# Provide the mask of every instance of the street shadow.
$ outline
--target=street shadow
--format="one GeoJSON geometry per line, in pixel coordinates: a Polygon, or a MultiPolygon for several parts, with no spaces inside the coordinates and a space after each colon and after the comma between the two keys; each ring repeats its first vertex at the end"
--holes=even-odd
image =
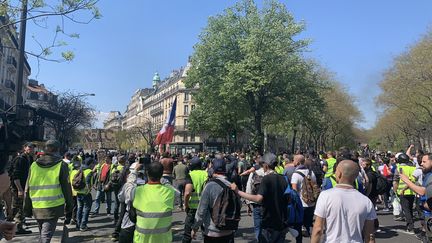
{"type": "Polygon", "coordinates": [[[93,235],[80,235],[78,236],[79,235],[71,237],[70,237],[64,240],[63,243],[71,243],[82,242],[89,241],[95,239],[95,236],[93,235]]]}
{"type": "Polygon", "coordinates": [[[380,231],[382,232],[376,232],[375,234],[375,238],[382,239],[387,239],[396,237],[400,234],[399,233],[390,228],[384,228],[380,231]]]}
{"type": "Polygon", "coordinates": [[[90,224],[95,223],[99,224],[99,223],[107,225],[112,224],[110,225],[114,226],[114,222],[113,219],[112,219],[108,217],[101,217],[97,218],[89,218],[89,219],[88,223],[90,224]]]}

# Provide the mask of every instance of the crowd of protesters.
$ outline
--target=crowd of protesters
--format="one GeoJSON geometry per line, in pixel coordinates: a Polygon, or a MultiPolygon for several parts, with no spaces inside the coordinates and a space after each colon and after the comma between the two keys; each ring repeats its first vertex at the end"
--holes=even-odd
{"type": "Polygon", "coordinates": [[[172,242],[171,230],[173,211],[185,211],[183,242],[191,242],[201,230],[203,242],[233,242],[242,216],[240,212],[243,207],[252,219],[256,242],[284,242],[287,234],[291,234],[299,243],[306,237],[310,237],[311,242],[375,242],[375,233],[381,231],[376,211],[393,212],[396,220],[406,222],[406,232],[417,236],[422,242],[431,242],[427,224],[432,207],[432,155],[419,150],[414,153],[412,145],[407,150],[396,153],[388,152],[353,151],[343,147],[336,151],[319,152],[311,151],[275,154],[268,152],[263,154],[243,152],[227,153],[191,153],[186,155],[131,153],[100,151],[91,154],[66,152],[60,157],[60,144],[53,139],[44,144],[43,153],[36,153],[32,143],[24,143],[23,150],[6,165],[2,165],[0,194],[4,208],[1,212],[0,234],[4,238],[11,239],[16,235],[33,233],[26,228],[26,217],[36,218],[39,228],[40,242],[50,242],[60,218],[80,231],[88,231],[91,218],[101,216],[110,218],[113,222],[111,240],[122,242],[172,242]],[[422,228],[414,229],[414,220],[417,216],[422,222],[422,228]],[[106,215],[100,215],[100,208],[106,204],[106,215]]]}

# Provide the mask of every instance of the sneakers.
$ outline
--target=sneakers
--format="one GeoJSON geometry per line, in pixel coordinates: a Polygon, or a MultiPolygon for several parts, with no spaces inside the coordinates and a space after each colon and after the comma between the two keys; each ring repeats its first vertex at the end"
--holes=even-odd
{"type": "Polygon", "coordinates": [[[80,231],[83,232],[88,231],[90,229],[86,226],[82,227],[81,226],[80,231]]]}
{"type": "Polygon", "coordinates": [[[408,228],[406,231],[407,235],[408,234],[414,235],[415,233],[413,229],[408,228]]]}
{"type": "Polygon", "coordinates": [[[32,232],[31,230],[27,230],[21,227],[19,227],[18,229],[17,227],[16,235],[18,235],[31,234],[32,232]]]}
{"type": "Polygon", "coordinates": [[[398,221],[405,221],[405,218],[401,216],[397,216],[393,218],[395,219],[393,220],[398,221]]]}
{"type": "Polygon", "coordinates": [[[389,208],[385,208],[381,211],[386,212],[390,212],[390,209],[389,208]]]}

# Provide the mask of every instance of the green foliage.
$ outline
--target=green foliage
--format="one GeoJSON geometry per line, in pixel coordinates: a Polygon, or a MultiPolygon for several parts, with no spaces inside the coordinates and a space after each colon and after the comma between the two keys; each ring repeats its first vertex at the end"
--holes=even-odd
{"type": "Polygon", "coordinates": [[[240,128],[252,133],[255,148],[261,151],[263,147],[263,126],[269,125],[284,118],[289,114],[294,114],[308,108],[309,100],[315,101],[319,100],[316,83],[313,77],[313,67],[301,55],[309,42],[305,40],[296,40],[296,36],[304,30],[304,24],[296,23],[283,4],[273,1],[266,2],[262,10],[258,9],[253,1],[245,0],[228,9],[222,14],[209,18],[208,25],[199,36],[199,43],[195,45],[195,52],[192,57],[192,67],[188,72],[186,83],[187,87],[199,87],[199,91],[194,96],[199,108],[192,111],[190,123],[193,129],[208,130],[215,134],[228,134],[234,128],[240,128]]]}
{"type": "MultiPolygon", "coordinates": [[[[67,22],[82,24],[88,24],[94,19],[98,19],[102,16],[96,4],[99,0],[61,0],[55,1],[33,0],[28,0],[27,9],[27,18],[26,20],[28,25],[33,24],[45,31],[44,29],[49,29],[48,20],[59,16],[60,23],[55,26],[54,33],[51,41],[42,42],[38,40],[37,35],[32,35],[33,39],[39,47],[39,50],[26,50],[26,53],[30,56],[36,57],[39,60],[53,61],[55,62],[70,61],[76,56],[70,51],[66,51],[62,48],[69,44],[63,39],[78,39],[80,34],[76,33],[68,34],[64,28],[67,22]]],[[[6,16],[6,23],[0,23],[0,29],[7,29],[15,31],[14,26],[19,25],[21,21],[21,15],[24,0],[17,0],[13,1],[5,0],[0,2],[0,16],[6,16]]],[[[14,48],[12,45],[6,48],[14,48]]]]}
{"type": "Polygon", "coordinates": [[[383,91],[378,98],[378,102],[385,110],[374,129],[374,139],[380,141],[379,143],[397,150],[404,148],[410,144],[416,144],[418,147],[429,150],[431,149],[432,119],[432,58],[432,32],[431,30],[416,43],[394,60],[392,65],[385,74],[383,79],[380,84],[383,91]]]}

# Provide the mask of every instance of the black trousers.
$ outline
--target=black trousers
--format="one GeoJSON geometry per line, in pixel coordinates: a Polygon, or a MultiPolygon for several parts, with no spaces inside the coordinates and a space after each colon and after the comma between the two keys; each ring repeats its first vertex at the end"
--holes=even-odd
{"type": "Polygon", "coordinates": [[[406,219],[407,228],[409,229],[413,229],[414,228],[413,213],[413,206],[415,198],[415,196],[413,195],[406,195],[402,196],[399,196],[400,200],[400,205],[401,203],[402,210],[406,219]]]}
{"type": "Polygon", "coordinates": [[[211,237],[204,235],[204,243],[234,243],[234,234],[232,234],[232,235],[220,237],[211,237]]]}
{"type": "Polygon", "coordinates": [[[119,236],[119,243],[132,243],[133,241],[134,234],[135,228],[135,226],[133,226],[123,229],[121,229],[119,236]]]}
{"type": "Polygon", "coordinates": [[[184,230],[183,238],[182,242],[185,243],[190,243],[192,240],[191,231],[192,233],[192,227],[195,221],[195,214],[197,210],[195,209],[190,209],[185,213],[187,213],[186,216],[184,230]]]}

